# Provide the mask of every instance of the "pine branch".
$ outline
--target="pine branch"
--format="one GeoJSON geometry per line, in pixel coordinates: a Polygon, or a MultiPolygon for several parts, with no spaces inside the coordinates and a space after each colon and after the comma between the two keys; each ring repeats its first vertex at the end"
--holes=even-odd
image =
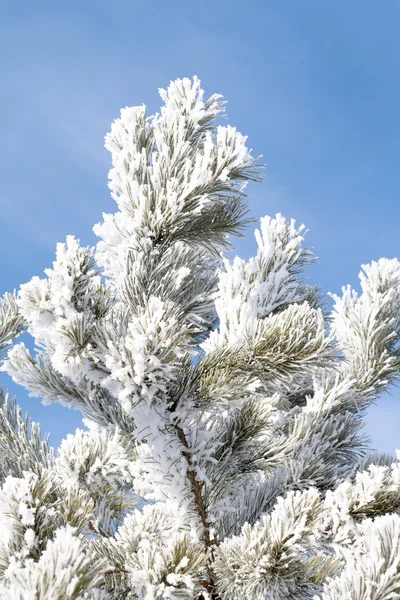
{"type": "Polygon", "coordinates": [[[148,598],[258,600],[265,597],[283,600],[390,598],[399,596],[400,463],[387,456],[369,456],[362,428],[367,405],[398,378],[400,362],[400,262],[384,259],[362,268],[360,297],[347,287],[328,316],[319,287],[307,285],[306,269],[316,258],[304,244],[306,229],[279,215],[263,218],[256,233],[257,251],[250,260],[226,259],[232,236],[242,236],[249,219],[245,185],[260,180],[260,166],[247,147],[247,140],[234,127],[218,124],[226,105],[217,94],[206,100],[198,78],[177,80],[160,92],[164,104],[158,114],[149,117],[144,106],[124,108],[105,139],[112,161],[108,185],[118,208],[94,228],[99,240],[95,248],[84,248],[72,235],[56,247],[56,259],[43,278],[33,277],[17,294],[0,300],[0,351],[8,350],[2,369],[45,403],[57,402],[83,411],[89,431],[67,436],[55,456],[37,426],[6,396],[0,395],[0,597],[38,596],[55,600],[127,600],[148,598]],[[32,355],[23,344],[9,347],[25,328],[35,341],[32,355]]]}
{"type": "Polygon", "coordinates": [[[19,313],[15,295],[5,294],[3,298],[0,301],[0,357],[3,353],[10,345],[24,330],[26,325],[21,314],[19,313]]]}
{"type": "Polygon", "coordinates": [[[196,473],[185,434],[182,428],[177,423],[175,426],[178,438],[184,449],[182,453],[186,460],[188,465],[187,474],[190,481],[195,504],[197,512],[203,527],[202,538],[205,545],[210,552],[209,564],[207,571],[207,578],[201,581],[206,591],[210,596],[212,600],[220,600],[220,596],[215,590],[215,585],[214,576],[212,572],[212,563],[214,559],[214,554],[213,550],[214,546],[210,533],[210,526],[208,521],[208,517],[203,497],[203,491],[201,486],[196,477],[196,473]]]}
{"type": "Polygon", "coordinates": [[[52,465],[54,458],[54,453],[48,442],[48,436],[42,439],[39,425],[31,420],[27,414],[23,419],[21,408],[17,404],[15,399],[10,399],[9,395],[0,390],[0,447],[2,459],[0,473],[2,482],[9,475],[17,477],[22,477],[24,471],[30,471],[39,474],[52,465]]]}

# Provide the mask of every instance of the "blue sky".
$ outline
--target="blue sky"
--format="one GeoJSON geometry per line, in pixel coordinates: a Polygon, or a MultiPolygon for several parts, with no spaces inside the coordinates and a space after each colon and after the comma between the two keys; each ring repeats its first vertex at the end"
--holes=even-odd
{"type": "MultiPolygon", "coordinates": [[[[56,2],[3,0],[0,9],[0,53],[2,92],[0,97],[1,263],[0,292],[11,291],[52,264],[56,243],[72,233],[84,244],[94,244],[92,225],[115,208],[107,190],[108,154],[103,147],[103,137],[122,106],[146,103],[151,112],[159,109],[158,87],[166,87],[171,79],[198,74],[207,93],[221,92],[228,101],[229,122],[249,136],[249,144],[267,165],[265,182],[249,188],[252,216],[280,213],[305,223],[310,230],[308,241],[320,259],[310,273],[312,283],[321,283],[325,291],[339,292],[342,284],[356,285],[361,264],[378,258],[400,256],[400,203],[398,197],[400,170],[400,99],[399,34],[400,5],[397,0],[373,1],[269,0],[138,1],[68,0],[56,2]]],[[[367,428],[375,448],[390,452],[400,447],[400,392],[395,389],[370,409],[367,428]]],[[[1,381],[51,436],[53,444],[81,424],[80,413],[57,406],[44,407],[3,375],[1,381]]],[[[246,241],[237,244],[238,253],[248,258],[255,248],[251,230],[246,241]]]]}

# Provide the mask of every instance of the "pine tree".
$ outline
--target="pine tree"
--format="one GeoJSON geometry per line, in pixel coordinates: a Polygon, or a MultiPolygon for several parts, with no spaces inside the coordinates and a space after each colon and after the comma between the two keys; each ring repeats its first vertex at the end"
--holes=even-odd
{"type": "Polygon", "coordinates": [[[100,239],[95,248],[84,247],[72,236],[58,246],[54,266],[21,287],[17,296],[6,295],[0,303],[0,348],[4,353],[3,371],[45,403],[56,402],[82,410],[88,429],[68,436],[56,452],[7,394],[0,395],[0,597],[19,600],[207,599],[252,600],[386,600],[400,598],[400,459],[371,453],[363,431],[366,408],[397,378],[400,367],[400,262],[384,259],[362,267],[360,296],[347,286],[328,314],[320,289],[306,284],[305,270],[316,258],[304,244],[306,230],[280,216],[263,218],[256,233],[257,255],[248,261],[228,258],[232,236],[240,236],[249,221],[245,192],[246,182],[260,180],[260,167],[246,146],[247,140],[235,128],[221,124],[225,104],[217,94],[205,101],[198,78],[178,80],[159,92],[164,103],[160,113],[149,117],[144,106],[123,109],[105,139],[112,158],[109,188],[118,208],[93,229],[100,239]],[[13,341],[25,330],[34,338],[35,352],[13,341]]]}

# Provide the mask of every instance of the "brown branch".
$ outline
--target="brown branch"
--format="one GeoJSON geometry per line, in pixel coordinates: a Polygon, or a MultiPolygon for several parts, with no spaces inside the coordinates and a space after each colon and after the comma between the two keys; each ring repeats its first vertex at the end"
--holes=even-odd
{"type": "Polygon", "coordinates": [[[210,530],[205,507],[202,496],[200,483],[196,480],[196,475],[188,445],[184,431],[179,425],[175,425],[179,440],[185,449],[182,453],[188,464],[188,477],[191,483],[192,489],[194,494],[195,504],[204,529],[203,534],[203,540],[208,549],[213,545],[210,537],[210,530]]]}
{"type": "MultiPolygon", "coordinates": [[[[212,555],[213,545],[210,534],[210,527],[208,521],[205,505],[203,499],[201,486],[196,477],[196,474],[191,455],[189,450],[189,446],[183,429],[177,424],[174,425],[179,439],[184,449],[182,453],[186,460],[188,465],[188,475],[194,496],[195,505],[203,527],[203,533],[202,537],[205,545],[211,552],[211,557],[212,555]]],[[[209,578],[202,581],[203,586],[210,595],[212,600],[219,600],[219,596],[215,591],[215,587],[212,574],[210,569],[208,569],[209,578]]]]}
{"type": "Polygon", "coordinates": [[[128,570],[127,570],[123,568],[113,568],[115,569],[110,569],[104,572],[104,575],[109,576],[123,574],[128,574],[128,570]]]}

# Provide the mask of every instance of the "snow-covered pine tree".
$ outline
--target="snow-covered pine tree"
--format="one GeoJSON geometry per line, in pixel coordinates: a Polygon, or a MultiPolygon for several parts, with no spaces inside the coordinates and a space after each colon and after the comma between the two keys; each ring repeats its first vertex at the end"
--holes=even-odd
{"type": "Polygon", "coordinates": [[[306,284],[303,273],[315,257],[304,245],[305,230],[280,216],[263,218],[256,233],[257,255],[248,261],[227,258],[231,236],[240,235],[247,222],[245,183],[261,178],[244,136],[219,121],[225,106],[217,94],[205,101],[198,78],[178,80],[160,92],[164,104],[159,114],[149,117],[144,106],[123,109],[105,140],[113,158],[109,187],[119,209],[94,228],[100,240],[95,249],[83,247],[72,236],[59,246],[53,267],[21,287],[17,297],[6,295],[0,306],[0,349],[7,351],[2,369],[45,403],[58,402],[81,409],[89,429],[67,437],[55,454],[37,428],[5,394],[0,397],[0,596],[12,600],[214,599],[247,600],[385,600],[400,598],[400,462],[392,457],[369,453],[362,431],[366,408],[399,374],[400,262],[384,259],[362,267],[360,296],[348,287],[334,301],[333,313],[326,314],[319,289],[306,284]],[[26,329],[34,338],[36,349],[33,356],[23,343],[10,347],[14,339],[26,329]]]}

